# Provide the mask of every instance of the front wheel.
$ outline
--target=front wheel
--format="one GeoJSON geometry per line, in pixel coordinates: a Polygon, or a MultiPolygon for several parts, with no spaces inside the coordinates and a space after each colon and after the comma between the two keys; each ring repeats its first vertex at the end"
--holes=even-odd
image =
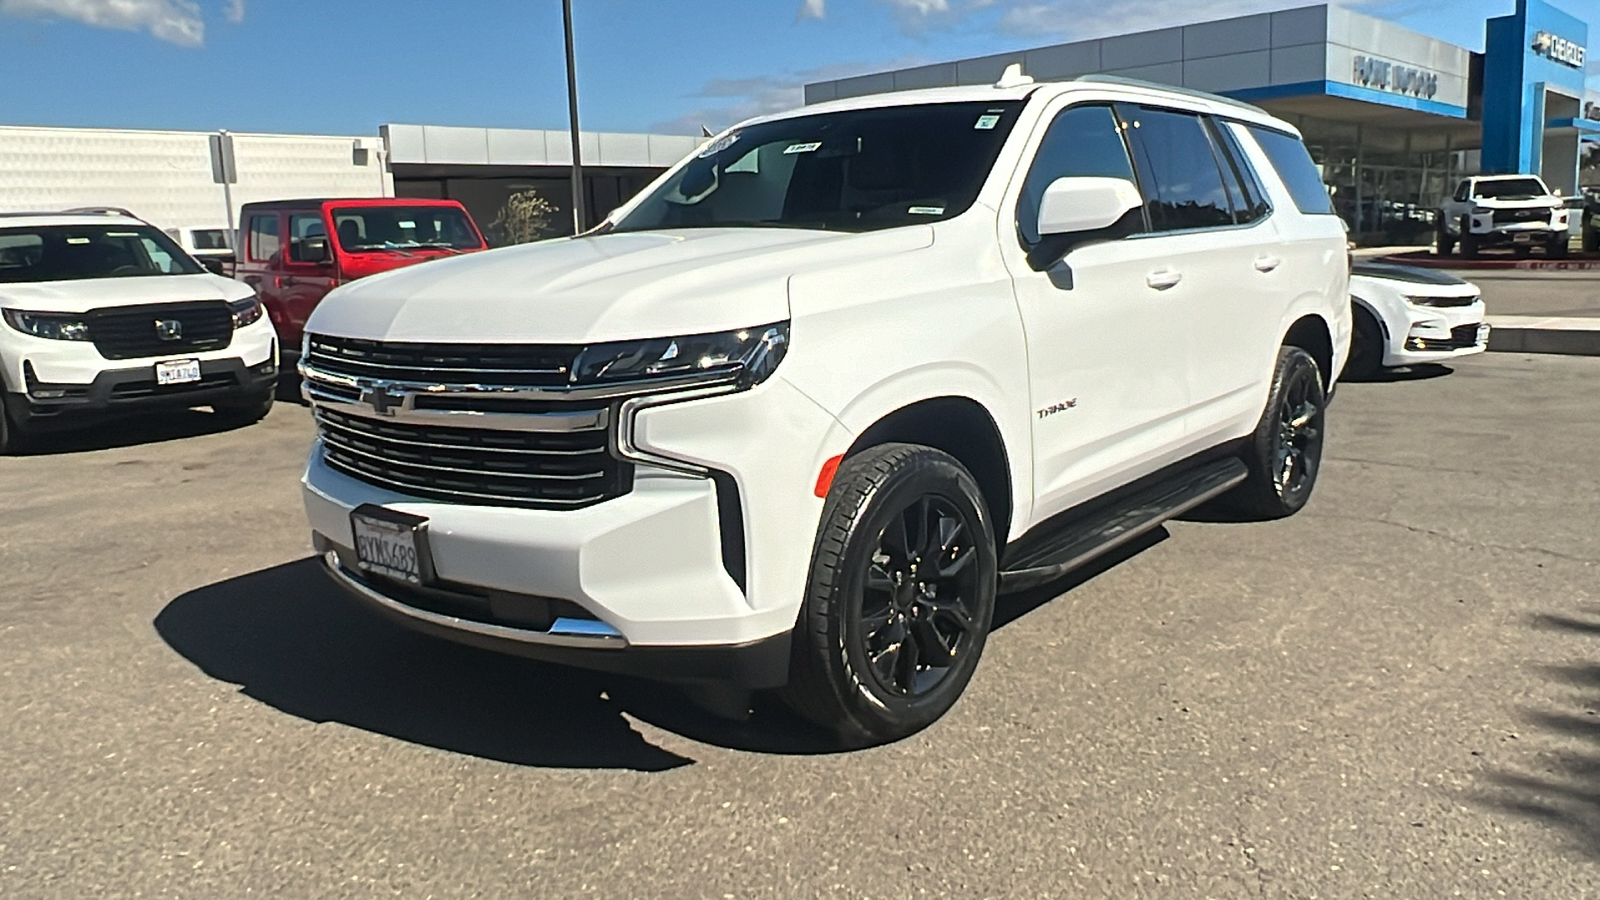
{"type": "Polygon", "coordinates": [[[1294,514],[1307,503],[1319,472],[1325,427],[1325,390],[1322,372],[1313,357],[1300,347],[1285,346],[1280,349],[1266,409],[1242,456],[1250,471],[1246,480],[1228,496],[1229,505],[1252,519],[1278,519],[1294,514]]]}
{"type": "Polygon", "coordinates": [[[0,392],[0,455],[12,455],[28,449],[31,444],[31,436],[12,413],[13,405],[22,401],[14,400],[12,396],[0,392]]]}
{"type": "Polygon", "coordinates": [[[265,396],[238,401],[212,404],[214,412],[230,426],[236,427],[252,424],[261,420],[270,412],[276,398],[270,393],[265,396]]]}
{"type": "Polygon", "coordinates": [[[1558,259],[1564,259],[1568,257],[1570,241],[1566,235],[1562,235],[1547,244],[1546,249],[1546,254],[1549,258],[1558,259]]]}
{"type": "Polygon", "coordinates": [[[991,625],[998,577],[997,551],[988,509],[973,476],[953,457],[926,446],[895,443],[871,448],[847,459],[839,468],[825,504],[804,605],[796,628],[791,677],[785,697],[797,713],[835,731],[851,746],[884,743],[912,735],[941,717],[959,699],[978,663],[991,625]]]}
{"type": "Polygon", "coordinates": [[[1436,230],[1435,241],[1435,255],[1440,256],[1449,256],[1454,251],[1456,242],[1453,236],[1451,236],[1441,214],[1436,230]]]}
{"type": "Polygon", "coordinates": [[[1386,340],[1384,330],[1375,316],[1364,307],[1353,305],[1354,334],[1349,358],[1345,366],[1344,377],[1351,380],[1366,380],[1378,376],[1383,368],[1386,340]]]}
{"type": "Polygon", "coordinates": [[[1468,259],[1477,259],[1480,254],[1480,238],[1470,231],[1470,224],[1464,220],[1462,224],[1462,232],[1460,238],[1460,249],[1462,257],[1468,259]]]}

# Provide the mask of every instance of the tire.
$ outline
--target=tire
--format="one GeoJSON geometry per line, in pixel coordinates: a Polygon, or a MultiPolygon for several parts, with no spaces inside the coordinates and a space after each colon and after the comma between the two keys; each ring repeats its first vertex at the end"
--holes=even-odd
{"type": "Polygon", "coordinates": [[[1288,517],[1301,509],[1310,497],[1318,474],[1324,438],[1326,397],[1322,373],[1311,355],[1299,347],[1287,346],[1280,348],[1266,409],[1241,458],[1250,469],[1246,481],[1228,495],[1228,506],[1251,519],[1266,520],[1288,517]]]}
{"type": "Polygon", "coordinates": [[[1513,245],[1513,253],[1516,258],[1521,259],[1525,259],[1530,257],[1532,252],[1532,246],[1525,244],[1513,245]]]}
{"type": "Polygon", "coordinates": [[[1594,228],[1586,228],[1582,233],[1582,248],[1585,253],[1593,253],[1600,249],[1600,229],[1594,228]]]}
{"type": "Polygon", "coordinates": [[[8,394],[0,394],[0,455],[13,455],[29,449],[33,444],[32,435],[17,420],[11,410],[16,401],[8,394]]]}
{"type": "Polygon", "coordinates": [[[253,424],[261,420],[270,412],[275,400],[274,395],[270,393],[262,397],[255,397],[233,402],[212,404],[213,411],[219,418],[223,419],[231,426],[235,427],[253,424]]]}
{"type": "Polygon", "coordinates": [[[827,497],[816,543],[804,605],[795,630],[790,679],[784,698],[797,713],[835,732],[846,745],[863,746],[893,741],[916,733],[941,717],[960,697],[978,663],[991,625],[998,579],[998,563],[990,512],[972,475],[952,456],[925,446],[891,442],[849,457],[839,468],[827,497]],[[939,581],[922,582],[930,556],[944,561],[934,568],[939,581]]]}
{"type": "Polygon", "coordinates": [[[1367,380],[1377,377],[1382,371],[1386,339],[1382,325],[1373,314],[1364,307],[1352,304],[1354,330],[1351,351],[1344,370],[1344,379],[1367,380]]]}
{"type": "Polygon", "coordinates": [[[1470,224],[1463,219],[1460,241],[1461,256],[1466,259],[1478,259],[1480,252],[1480,240],[1470,232],[1470,224]]]}
{"type": "Polygon", "coordinates": [[[1437,256],[1448,256],[1452,254],[1455,248],[1456,241],[1449,233],[1441,213],[1435,236],[1435,252],[1437,256]]]}
{"type": "Polygon", "coordinates": [[[1546,245],[1546,254],[1548,258],[1557,259],[1566,259],[1569,255],[1569,248],[1570,242],[1565,235],[1552,241],[1546,245]]]}

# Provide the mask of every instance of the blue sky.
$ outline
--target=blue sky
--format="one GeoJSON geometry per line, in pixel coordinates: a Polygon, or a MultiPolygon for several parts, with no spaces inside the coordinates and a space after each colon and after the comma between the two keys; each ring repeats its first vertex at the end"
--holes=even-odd
{"type": "MultiPolygon", "coordinates": [[[[0,0],[0,124],[371,134],[384,122],[559,128],[566,124],[560,0],[0,0]]],[[[796,105],[806,81],[1301,5],[1311,0],[575,0],[583,127],[596,130],[697,132],[701,122],[717,129],[749,114],[796,105]]],[[[1511,12],[1514,0],[1344,0],[1348,5],[1473,49],[1482,49],[1484,18],[1511,12]]],[[[1590,22],[1591,42],[1600,45],[1600,0],[1553,0],[1557,6],[1590,22]]],[[[1591,87],[1600,91],[1599,45],[1591,53],[1591,87]]]]}

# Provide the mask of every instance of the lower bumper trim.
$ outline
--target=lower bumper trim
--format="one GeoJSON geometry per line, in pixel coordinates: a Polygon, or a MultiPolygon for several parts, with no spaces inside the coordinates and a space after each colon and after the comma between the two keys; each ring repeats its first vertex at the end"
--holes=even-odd
{"type": "Polygon", "coordinates": [[[546,632],[470,620],[414,607],[388,596],[341,562],[337,549],[325,549],[324,562],[334,581],[365,605],[406,628],[435,637],[494,651],[566,666],[691,685],[727,685],[748,690],[766,690],[783,686],[788,680],[791,634],[786,632],[749,643],[729,645],[643,646],[630,644],[623,635],[601,621],[558,618],[546,632]]]}

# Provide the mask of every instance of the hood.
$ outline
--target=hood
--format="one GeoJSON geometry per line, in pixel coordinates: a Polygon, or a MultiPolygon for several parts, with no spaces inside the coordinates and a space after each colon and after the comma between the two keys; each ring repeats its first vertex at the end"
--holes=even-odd
{"type": "Polygon", "coordinates": [[[1384,262],[1357,262],[1352,266],[1351,275],[1422,285],[1455,286],[1467,285],[1468,282],[1447,272],[1384,262]]]}
{"type": "Polygon", "coordinates": [[[241,299],[251,295],[252,289],[240,282],[209,273],[192,275],[146,276],[21,283],[0,283],[0,307],[45,312],[84,312],[98,308],[167,302],[241,299]]]}
{"type": "Polygon", "coordinates": [[[578,343],[716,332],[789,319],[788,280],[797,270],[810,272],[923,248],[932,244],[932,228],[914,226],[860,234],[788,229],[728,228],[609,234],[541,242],[451,258],[377,275],[336,289],[320,303],[306,326],[309,332],[367,339],[458,342],[578,343]]]}

